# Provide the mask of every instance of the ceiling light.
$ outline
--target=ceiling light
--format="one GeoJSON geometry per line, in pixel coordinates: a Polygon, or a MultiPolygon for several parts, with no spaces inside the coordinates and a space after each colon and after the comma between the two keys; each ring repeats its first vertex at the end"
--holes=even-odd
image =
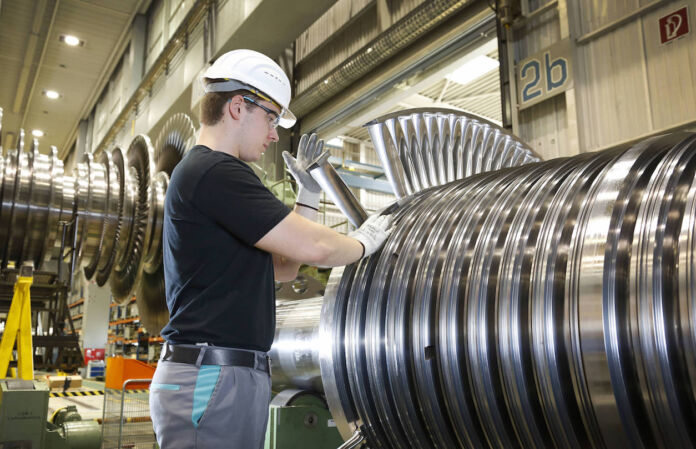
{"type": "Polygon", "coordinates": [[[445,76],[447,79],[460,84],[465,85],[475,80],[499,67],[499,61],[484,55],[480,55],[467,62],[451,73],[445,76]]]}
{"type": "Polygon", "coordinates": [[[328,146],[342,148],[343,146],[343,141],[342,139],[338,137],[334,137],[326,142],[327,147],[328,146]]]}
{"type": "Polygon", "coordinates": [[[34,129],[33,131],[32,129],[32,135],[37,138],[43,137],[45,135],[44,132],[38,129],[34,129]]]}
{"type": "Polygon", "coordinates": [[[85,43],[75,36],[71,35],[61,35],[60,38],[61,41],[70,46],[78,46],[84,44],[82,43],[85,43]]]}
{"type": "Polygon", "coordinates": [[[61,95],[57,92],[52,90],[45,90],[44,93],[45,96],[50,99],[58,99],[60,96],[61,95]]]}

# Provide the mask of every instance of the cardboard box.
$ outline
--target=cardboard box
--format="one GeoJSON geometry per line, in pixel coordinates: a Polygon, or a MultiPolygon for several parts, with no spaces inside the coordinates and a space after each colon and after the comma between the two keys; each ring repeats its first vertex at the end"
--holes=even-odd
{"type": "Polygon", "coordinates": [[[64,390],[75,388],[80,388],[82,385],[82,377],[78,375],[60,376],[55,376],[47,375],[46,378],[46,382],[51,390],[55,389],[59,389],[64,390]]]}

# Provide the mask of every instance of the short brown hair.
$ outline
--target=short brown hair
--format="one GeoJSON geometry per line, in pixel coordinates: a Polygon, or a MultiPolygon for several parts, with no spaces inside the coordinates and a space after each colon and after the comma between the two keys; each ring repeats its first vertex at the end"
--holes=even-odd
{"type": "MultiPolygon", "coordinates": [[[[230,99],[237,95],[243,95],[249,97],[254,100],[260,100],[257,96],[246,90],[234,90],[236,91],[222,92],[211,92],[205,93],[200,105],[200,109],[201,123],[208,126],[216,125],[223,118],[223,107],[230,99]]],[[[210,79],[212,80],[206,80],[206,85],[213,82],[224,81],[222,80],[210,79]]],[[[251,105],[247,105],[247,108],[251,108],[251,105]]]]}

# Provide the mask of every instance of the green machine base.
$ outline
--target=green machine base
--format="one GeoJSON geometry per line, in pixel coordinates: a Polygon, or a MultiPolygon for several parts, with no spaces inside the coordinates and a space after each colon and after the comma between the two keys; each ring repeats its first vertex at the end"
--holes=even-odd
{"type": "Polygon", "coordinates": [[[101,444],[101,427],[96,421],[83,421],[73,405],[57,415],[58,419],[52,423],[47,421],[49,391],[46,385],[41,382],[16,379],[0,379],[0,449],[98,449],[101,444]]]}
{"type": "Polygon", "coordinates": [[[274,397],[269,408],[269,420],[267,429],[264,449],[335,449],[344,443],[335,425],[324,400],[318,395],[298,390],[285,390],[274,397]]]}

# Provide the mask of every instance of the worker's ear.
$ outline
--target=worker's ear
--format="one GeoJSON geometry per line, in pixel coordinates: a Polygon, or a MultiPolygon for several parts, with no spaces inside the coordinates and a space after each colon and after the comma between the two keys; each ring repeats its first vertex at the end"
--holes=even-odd
{"type": "Polygon", "coordinates": [[[236,121],[241,119],[242,110],[245,106],[244,104],[244,100],[241,95],[235,95],[226,103],[226,107],[227,107],[230,114],[236,121]]]}

